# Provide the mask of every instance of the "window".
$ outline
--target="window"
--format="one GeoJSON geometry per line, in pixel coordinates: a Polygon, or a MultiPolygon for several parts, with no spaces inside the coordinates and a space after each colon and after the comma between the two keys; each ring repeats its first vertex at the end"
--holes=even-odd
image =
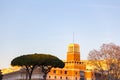
{"type": "Polygon", "coordinates": [[[84,77],[85,76],[85,72],[84,71],[80,71],[80,77],[84,77]]]}
{"type": "Polygon", "coordinates": [[[65,71],[65,74],[67,74],[67,71],[65,71]]]}
{"type": "Polygon", "coordinates": [[[62,77],[59,78],[62,79],[62,77]]]}
{"type": "Polygon", "coordinates": [[[80,80],[85,80],[85,78],[80,78],[80,80]]]}
{"type": "Polygon", "coordinates": [[[60,74],[62,74],[62,71],[60,71],[60,74]]]}
{"type": "Polygon", "coordinates": [[[66,80],[68,80],[68,77],[66,77],[66,80]]]}
{"type": "Polygon", "coordinates": [[[76,79],[77,80],[77,76],[76,79]]]}
{"type": "Polygon", "coordinates": [[[73,47],[69,47],[69,52],[73,52],[73,47]]]}
{"type": "Polygon", "coordinates": [[[54,78],[56,79],[56,75],[54,78]]]}
{"type": "Polygon", "coordinates": [[[53,73],[56,74],[56,70],[54,70],[53,73]]]}
{"type": "Polygon", "coordinates": [[[77,71],[76,74],[77,76],[77,71]]]}

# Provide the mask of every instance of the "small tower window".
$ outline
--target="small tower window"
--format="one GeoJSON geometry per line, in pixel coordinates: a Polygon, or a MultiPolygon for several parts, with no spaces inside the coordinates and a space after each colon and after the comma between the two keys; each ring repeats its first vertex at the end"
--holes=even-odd
{"type": "Polygon", "coordinates": [[[77,46],[74,51],[77,52],[79,52],[79,48],[77,46]]]}
{"type": "Polygon", "coordinates": [[[69,47],[69,52],[73,52],[73,47],[69,47]]]}

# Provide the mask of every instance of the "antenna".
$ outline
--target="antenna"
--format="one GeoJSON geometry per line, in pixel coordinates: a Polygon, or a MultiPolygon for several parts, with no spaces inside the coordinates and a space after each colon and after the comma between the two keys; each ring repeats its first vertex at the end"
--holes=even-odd
{"type": "Polygon", "coordinates": [[[74,42],[74,31],[73,33],[73,44],[74,42]]]}

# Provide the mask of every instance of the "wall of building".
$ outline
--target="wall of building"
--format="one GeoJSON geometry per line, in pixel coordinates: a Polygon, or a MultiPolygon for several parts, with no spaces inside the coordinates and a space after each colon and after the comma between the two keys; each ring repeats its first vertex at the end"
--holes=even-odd
{"type": "MultiPolygon", "coordinates": [[[[52,69],[47,76],[47,80],[94,80],[94,77],[92,72],[87,70],[86,67],[87,64],[83,61],[80,60],[80,52],[79,45],[77,44],[71,44],[68,46],[67,57],[65,63],[65,67],[61,69],[62,68],[52,68],[52,69]]],[[[23,72],[20,70],[18,71],[9,73],[4,75],[3,80],[24,80],[26,77],[25,72],[23,72]]],[[[43,73],[40,72],[42,71],[38,71],[41,69],[36,69],[33,74],[32,76],[32,80],[38,80],[43,79],[43,73]]]]}
{"type": "MultiPolygon", "coordinates": [[[[18,70],[20,71],[17,71],[5,74],[4,75],[2,80],[26,80],[26,72],[22,70],[18,70]]],[[[38,69],[34,71],[32,75],[32,80],[43,80],[43,73],[41,73],[38,69]]]]}

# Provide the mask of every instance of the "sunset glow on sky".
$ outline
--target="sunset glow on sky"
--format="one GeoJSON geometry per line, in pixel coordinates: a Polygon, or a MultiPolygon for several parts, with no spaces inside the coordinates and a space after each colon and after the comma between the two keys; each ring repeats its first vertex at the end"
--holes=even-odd
{"type": "Polygon", "coordinates": [[[37,53],[48,53],[56,56],[63,60],[67,59],[66,58],[66,54],[68,45],[69,44],[73,42],[73,31],[74,33],[74,42],[79,44],[80,45],[81,55],[81,59],[87,59],[88,54],[91,50],[95,49],[99,49],[100,46],[104,43],[110,43],[112,42],[116,44],[116,45],[120,45],[120,0],[0,0],[0,56],[0,69],[3,68],[9,67],[10,65],[11,60],[16,57],[24,54],[37,53]]]}

